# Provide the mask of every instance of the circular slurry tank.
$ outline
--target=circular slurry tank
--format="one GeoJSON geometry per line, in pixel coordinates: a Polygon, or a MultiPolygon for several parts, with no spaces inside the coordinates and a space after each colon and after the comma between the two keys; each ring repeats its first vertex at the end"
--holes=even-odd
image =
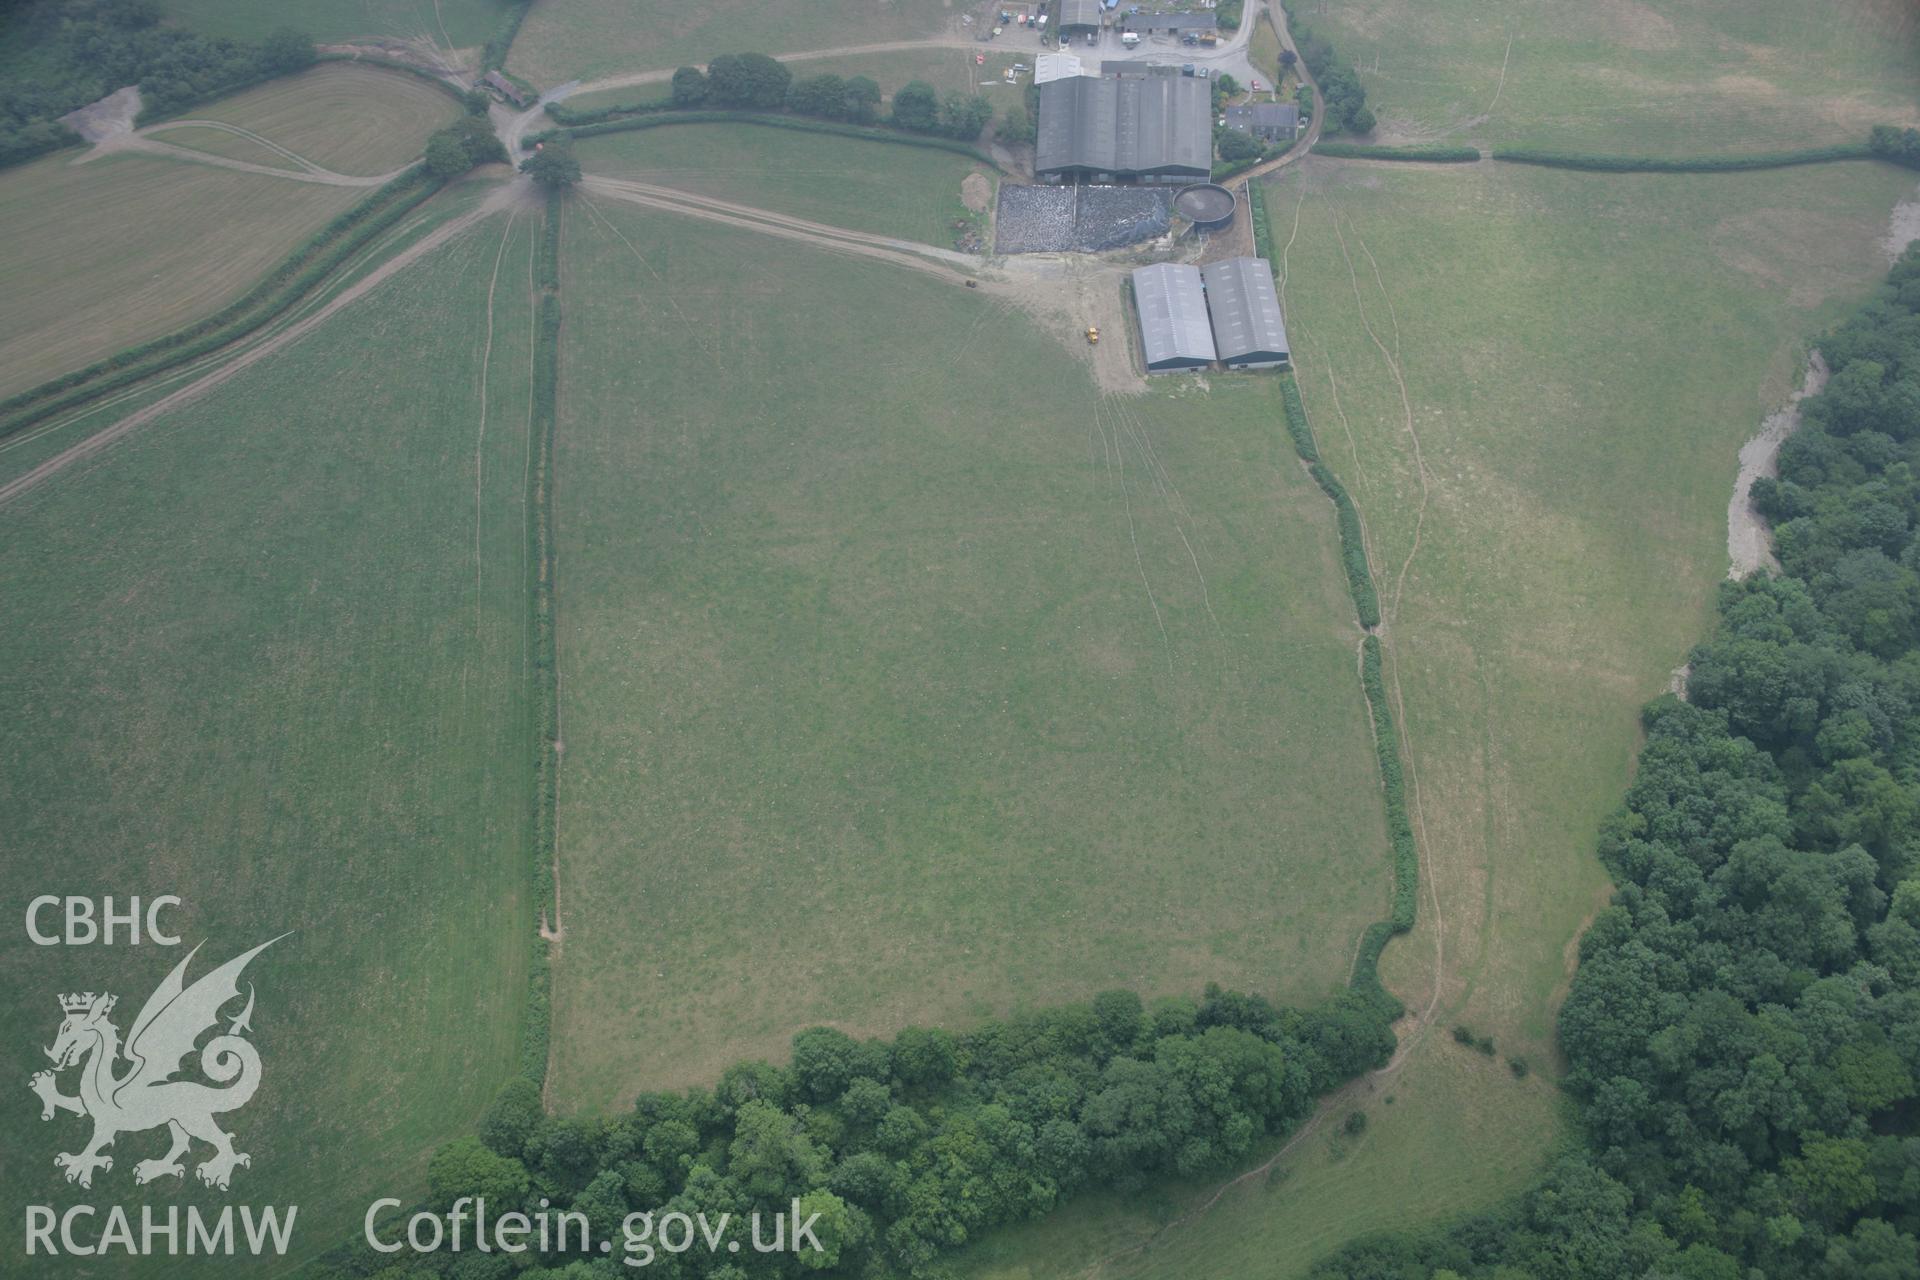
{"type": "Polygon", "coordinates": [[[1218,184],[1209,183],[1189,186],[1176,193],[1175,211],[1194,225],[1197,230],[1210,231],[1225,227],[1233,221],[1236,209],[1236,199],[1229,190],[1218,184]]]}

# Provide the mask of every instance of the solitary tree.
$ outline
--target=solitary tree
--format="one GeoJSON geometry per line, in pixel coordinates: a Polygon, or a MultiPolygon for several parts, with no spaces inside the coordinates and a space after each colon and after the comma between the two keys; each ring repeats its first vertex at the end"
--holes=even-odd
{"type": "Polygon", "coordinates": [[[537,184],[552,190],[563,190],[576,184],[581,179],[581,171],[569,135],[559,134],[540,145],[533,156],[522,163],[521,171],[530,175],[537,184]]]}

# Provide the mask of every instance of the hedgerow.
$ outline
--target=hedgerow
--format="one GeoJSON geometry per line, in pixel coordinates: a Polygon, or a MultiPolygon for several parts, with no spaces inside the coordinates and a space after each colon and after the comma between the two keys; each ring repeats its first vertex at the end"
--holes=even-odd
{"type": "Polygon", "coordinates": [[[482,71],[503,69],[510,47],[532,4],[532,0],[519,0],[503,15],[483,48],[482,59],[482,71]]]}
{"type": "Polygon", "coordinates": [[[663,98],[655,101],[615,104],[597,108],[583,109],[570,108],[563,102],[549,102],[544,107],[544,113],[562,127],[575,128],[599,124],[626,117],[672,111],[684,110],[671,100],[663,98]]]}
{"type": "Polygon", "coordinates": [[[1320,140],[1314,147],[1312,154],[1335,158],[1436,163],[1474,163],[1482,158],[1481,152],[1475,147],[1430,145],[1410,146],[1383,146],[1320,140]]]}
{"type": "Polygon", "coordinates": [[[1364,628],[1371,631],[1380,621],[1378,598],[1366,558],[1364,534],[1357,507],[1339,480],[1320,459],[1294,378],[1288,373],[1279,378],[1287,428],[1298,452],[1316,482],[1335,506],[1344,567],[1359,620],[1364,628]]]}
{"type": "Polygon", "coordinates": [[[1852,143],[1790,151],[1719,156],[1675,157],[1656,157],[1569,152],[1522,148],[1495,148],[1491,154],[1497,161],[1597,172],[1699,173],[1756,170],[1874,158],[1874,151],[1869,143],[1852,143]]]}
{"type": "Polygon", "coordinates": [[[1394,890],[1390,922],[1394,933],[1406,932],[1413,926],[1417,910],[1418,856],[1407,805],[1406,790],[1395,725],[1384,685],[1380,642],[1376,635],[1367,635],[1362,642],[1362,682],[1370,708],[1377,757],[1382,781],[1394,866],[1394,890]]]}
{"type": "Polygon", "coordinates": [[[464,106],[466,102],[465,90],[420,66],[375,54],[338,52],[318,52],[316,62],[349,63],[372,66],[406,73],[430,85],[464,106]]]}
{"type": "Polygon", "coordinates": [[[439,189],[439,183],[418,164],[376,190],[370,197],[334,218],[239,299],[214,314],[173,333],[130,348],[0,401],[0,439],[93,399],[168,370],[249,335],[285,312],[356,252],[439,189]]]}
{"type": "MultiPolygon", "coordinates": [[[[534,567],[534,647],[535,783],[532,815],[533,881],[535,911],[558,928],[558,896],[555,875],[557,778],[559,743],[557,654],[553,547],[552,480],[554,431],[557,418],[558,352],[560,331],[559,258],[563,202],[559,190],[548,191],[543,233],[534,258],[535,281],[538,292],[532,378],[532,436],[536,447],[527,499],[532,515],[529,525],[530,559],[534,567]]],[[[529,972],[529,989],[522,1040],[522,1074],[537,1084],[545,1083],[551,1032],[551,971],[547,941],[535,934],[529,972]]]]}
{"type": "Polygon", "coordinates": [[[525,148],[562,132],[577,140],[620,132],[683,124],[708,123],[741,123],[941,150],[958,154],[1002,172],[1003,168],[986,153],[962,141],[876,127],[858,126],[791,116],[727,110],[702,109],[694,110],[671,110],[584,126],[560,128],[523,138],[525,148]]]}

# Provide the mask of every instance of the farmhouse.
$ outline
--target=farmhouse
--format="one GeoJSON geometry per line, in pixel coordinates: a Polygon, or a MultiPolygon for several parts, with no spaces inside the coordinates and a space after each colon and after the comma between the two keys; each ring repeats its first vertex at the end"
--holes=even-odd
{"type": "Polygon", "coordinates": [[[1217,15],[1210,11],[1202,13],[1132,13],[1122,18],[1122,31],[1150,35],[1183,36],[1217,31],[1217,15]]]}
{"type": "Polygon", "coordinates": [[[1063,37],[1097,32],[1101,25],[1102,7],[1099,0],[1060,0],[1059,29],[1063,37]]]}
{"type": "Polygon", "coordinates": [[[1210,177],[1212,156],[1210,85],[1204,81],[1187,77],[1095,78],[1083,76],[1056,80],[1039,86],[1040,114],[1036,146],[1036,176],[1043,182],[1114,182],[1189,183],[1210,177]]]}
{"type": "Polygon", "coordinates": [[[1201,270],[1189,264],[1158,263],[1133,270],[1132,285],[1148,373],[1204,368],[1213,362],[1217,353],[1209,324],[1201,270]]]}
{"type": "Polygon", "coordinates": [[[1289,363],[1289,351],[1282,313],[1269,262],[1264,258],[1240,257],[1211,263],[1200,270],[1217,356],[1230,370],[1281,366],[1289,363]]]}
{"type": "Polygon", "coordinates": [[[1298,134],[1300,119],[1299,110],[1294,104],[1268,102],[1228,107],[1225,112],[1226,128],[1266,142],[1283,141],[1292,142],[1298,134]]]}

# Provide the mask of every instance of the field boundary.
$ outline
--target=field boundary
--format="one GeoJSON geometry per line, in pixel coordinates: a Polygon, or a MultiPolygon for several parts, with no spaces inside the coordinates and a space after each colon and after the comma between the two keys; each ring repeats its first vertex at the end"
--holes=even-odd
{"type": "MultiPolygon", "coordinates": [[[[1405,780],[1393,715],[1384,689],[1378,593],[1367,560],[1362,522],[1357,504],[1320,455],[1294,375],[1289,371],[1277,375],[1283,420],[1297,455],[1335,509],[1343,564],[1362,637],[1359,658],[1362,693],[1367,703],[1392,855],[1393,885],[1389,918],[1367,926],[1358,945],[1349,984],[1352,989],[1401,1013],[1405,1006],[1385,988],[1378,975],[1378,962],[1390,938],[1411,931],[1416,919],[1419,884],[1419,857],[1406,800],[1405,780]]],[[[1270,227],[1264,197],[1249,190],[1256,252],[1273,267],[1270,227]]]]}
{"type": "Polygon", "coordinates": [[[970,145],[956,140],[789,116],[720,110],[703,109],[699,110],[653,112],[630,118],[577,126],[562,126],[523,138],[522,145],[528,148],[551,137],[563,135],[580,140],[612,133],[653,128],[677,124],[723,123],[747,124],[946,151],[966,157],[1004,174],[1006,170],[991,156],[970,145]]]}
{"type": "Polygon", "coordinates": [[[558,359],[561,316],[559,260],[563,202],[559,191],[548,192],[542,234],[535,247],[536,311],[532,376],[532,433],[535,451],[528,478],[529,539],[534,580],[530,591],[535,653],[532,666],[535,735],[535,781],[532,805],[532,884],[540,926],[533,936],[520,1072],[545,1092],[552,1040],[552,960],[561,935],[558,901],[557,775],[564,744],[560,737],[555,589],[553,474],[559,368],[558,359]]]}
{"type": "Polygon", "coordinates": [[[1478,148],[1467,146],[1420,145],[1412,146],[1392,146],[1323,141],[1315,144],[1310,154],[1331,158],[1343,159],[1450,164],[1475,164],[1484,158],[1478,148]]]}
{"type": "Polygon", "coordinates": [[[1495,148],[1490,154],[1495,161],[1595,172],[1628,173],[1702,173],[1759,170],[1848,161],[1884,159],[1864,142],[1788,151],[1734,155],[1683,157],[1656,157],[1573,152],[1526,148],[1495,148]]]}

